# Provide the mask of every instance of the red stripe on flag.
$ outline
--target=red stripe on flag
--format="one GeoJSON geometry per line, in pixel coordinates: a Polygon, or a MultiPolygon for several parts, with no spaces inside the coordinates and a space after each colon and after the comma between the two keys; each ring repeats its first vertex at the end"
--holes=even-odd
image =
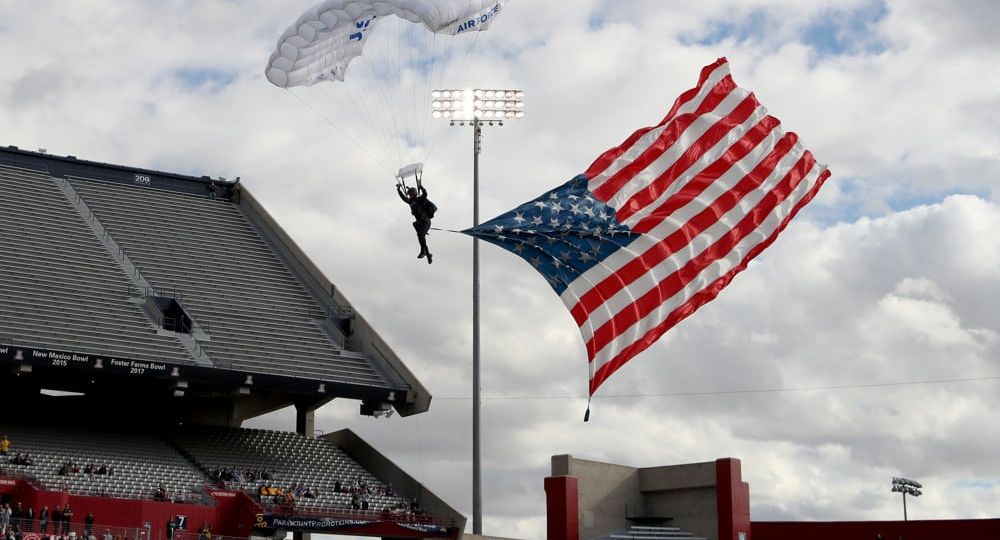
{"type": "MultiPolygon", "coordinates": [[[[630,305],[630,309],[622,310],[596,330],[593,337],[586,343],[591,359],[601,349],[634,324],[663,304],[668,299],[681,291],[707,267],[730,252],[743,238],[757,230],[761,224],[781,202],[787,198],[805,175],[816,165],[811,154],[805,153],[776,186],[763,197],[753,209],[744,216],[736,226],[731,229],[710,247],[685,264],[682,268],[668,276],[630,305]]],[[[711,207],[692,220],[710,225],[718,221],[718,216],[726,212],[720,211],[717,215],[711,207]]],[[[741,183],[747,192],[752,191],[758,183],[748,176],[741,183]]],[[[732,198],[732,207],[742,198],[743,194],[736,193],[732,198]]],[[[723,197],[738,190],[734,188],[723,197]]]]}
{"type": "Polygon", "coordinates": [[[722,139],[732,128],[745,122],[759,105],[755,97],[751,93],[735,108],[727,116],[722,118],[686,149],[684,153],[666,170],[645,188],[637,192],[623,205],[616,209],[616,215],[619,221],[625,221],[633,215],[658,199],[663,192],[684,172],[722,139]]]}
{"type": "Polygon", "coordinates": [[[690,89],[679,96],[668,113],[658,125],[637,130],[622,144],[605,152],[595,160],[585,173],[588,178],[594,178],[604,171],[643,135],[649,131],[665,124],[670,121],[679,109],[685,104],[694,99],[707,80],[716,69],[728,62],[725,57],[717,59],[714,63],[704,67],[700,73],[699,80],[695,88],[690,89]]]}
{"type": "Polygon", "coordinates": [[[578,325],[582,325],[591,312],[603,304],[603,298],[609,298],[670,256],[688,245],[692,239],[716,222],[748,193],[758,187],[760,181],[753,178],[766,178],[783,156],[788,153],[795,144],[796,137],[793,133],[784,135],[764,160],[759,163],[755,169],[746,175],[726,193],[693,217],[679,229],[624,265],[613,275],[603,280],[581,296],[579,301],[570,311],[578,325]]]}
{"type": "MultiPolygon", "coordinates": [[[[682,115],[670,122],[657,139],[650,144],[639,156],[614,174],[603,183],[591,190],[598,199],[605,202],[611,198],[640,172],[661,155],[677,141],[685,130],[701,116],[713,110],[737,87],[731,77],[727,75],[715,85],[693,113],[682,115]]],[[[598,175],[592,176],[587,178],[594,178],[598,175]]]]}
{"type": "Polygon", "coordinates": [[[645,234],[652,230],[666,218],[687,204],[720,178],[728,170],[736,163],[743,159],[776,129],[780,125],[780,121],[772,116],[767,116],[752,128],[738,141],[728,148],[726,152],[710,165],[697,174],[684,188],[670,197],[659,207],[633,226],[631,230],[636,233],[645,234]]]}
{"type": "Polygon", "coordinates": [[[784,230],[800,209],[813,199],[820,188],[830,175],[830,170],[825,170],[820,176],[811,190],[792,210],[770,237],[750,251],[741,263],[719,278],[709,286],[694,295],[683,305],[674,310],[665,320],[645,334],[642,338],[634,342],[625,348],[617,355],[596,370],[589,386],[589,391],[592,396],[601,384],[616,371],[632,358],[653,344],[667,331],[702,306],[715,298],[732,280],[740,272],[746,269],[749,262],[772,244],[779,234],[784,230]]]}

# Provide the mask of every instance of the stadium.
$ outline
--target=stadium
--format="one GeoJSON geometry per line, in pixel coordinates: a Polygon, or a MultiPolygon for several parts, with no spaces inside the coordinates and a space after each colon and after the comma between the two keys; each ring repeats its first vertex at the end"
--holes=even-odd
{"type": "Polygon", "coordinates": [[[6,396],[17,409],[0,423],[6,442],[0,491],[24,540],[55,533],[64,537],[156,538],[282,536],[288,531],[362,534],[395,538],[458,537],[466,520],[353,433],[342,431],[314,438],[314,410],[336,398],[356,400],[362,415],[414,415],[427,410],[432,399],[428,391],[333,283],[329,282],[239,182],[190,177],[7,148],[0,150],[0,352],[6,396]],[[286,431],[240,429],[244,420],[293,405],[297,422],[286,431]]]}

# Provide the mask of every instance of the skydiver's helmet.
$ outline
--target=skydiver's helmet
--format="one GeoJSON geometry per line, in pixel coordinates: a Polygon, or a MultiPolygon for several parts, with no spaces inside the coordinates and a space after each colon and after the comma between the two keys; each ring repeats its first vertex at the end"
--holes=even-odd
{"type": "Polygon", "coordinates": [[[409,198],[416,198],[418,195],[418,191],[416,187],[408,187],[407,190],[407,194],[409,198]]]}

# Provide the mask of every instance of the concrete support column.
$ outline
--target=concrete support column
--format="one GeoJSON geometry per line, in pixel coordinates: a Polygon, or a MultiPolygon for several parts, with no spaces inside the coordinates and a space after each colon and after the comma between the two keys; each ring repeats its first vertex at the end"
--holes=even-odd
{"type": "MultiPolygon", "coordinates": [[[[310,438],[315,437],[315,408],[301,404],[295,404],[296,416],[296,432],[310,438]]],[[[293,532],[293,540],[311,540],[313,534],[305,532],[293,532]]]]}
{"type": "Polygon", "coordinates": [[[313,438],[315,435],[315,409],[298,404],[296,404],[296,433],[302,434],[309,438],[313,438]]]}

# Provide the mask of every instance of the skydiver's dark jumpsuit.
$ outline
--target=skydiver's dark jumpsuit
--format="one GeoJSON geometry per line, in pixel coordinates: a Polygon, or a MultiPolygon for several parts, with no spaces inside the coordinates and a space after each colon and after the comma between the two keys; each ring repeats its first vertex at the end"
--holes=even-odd
{"type": "Polygon", "coordinates": [[[431,219],[436,208],[427,198],[427,191],[423,186],[411,187],[404,193],[402,185],[397,185],[397,192],[401,199],[410,206],[411,212],[415,219],[412,225],[415,229],[420,247],[420,252],[418,258],[427,257],[428,264],[432,264],[432,255],[429,251],[426,242],[426,236],[431,225],[431,219]]]}

